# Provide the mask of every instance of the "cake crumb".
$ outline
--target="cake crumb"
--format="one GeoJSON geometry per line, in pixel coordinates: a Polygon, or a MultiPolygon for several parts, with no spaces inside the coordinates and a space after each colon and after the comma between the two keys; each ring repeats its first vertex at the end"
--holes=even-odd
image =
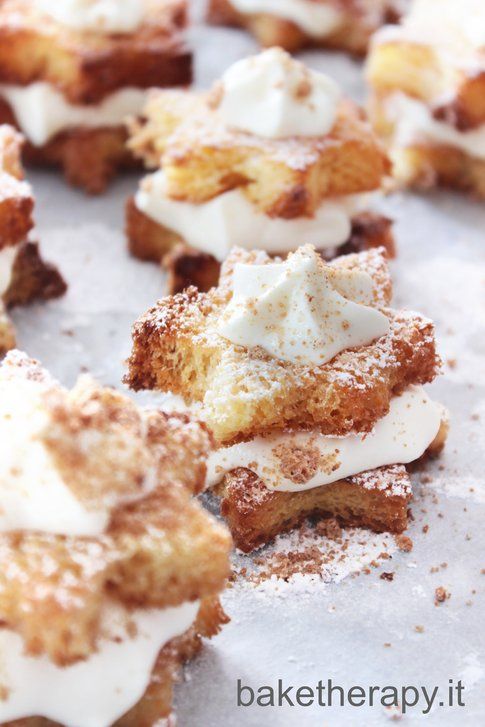
{"type": "Polygon", "coordinates": [[[381,572],[380,578],[383,580],[389,581],[393,581],[394,579],[394,572],[383,572],[382,574],[381,572]]]}
{"type": "Polygon", "coordinates": [[[397,547],[403,552],[411,552],[413,548],[413,541],[407,536],[400,534],[394,536],[397,547]]]}
{"type": "Polygon", "coordinates": [[[436,606],[444,602],[450,598],[451,596],[450,592],[442,586],[436,588],[435,593],[435,600],[434,602],[436,606]]]}

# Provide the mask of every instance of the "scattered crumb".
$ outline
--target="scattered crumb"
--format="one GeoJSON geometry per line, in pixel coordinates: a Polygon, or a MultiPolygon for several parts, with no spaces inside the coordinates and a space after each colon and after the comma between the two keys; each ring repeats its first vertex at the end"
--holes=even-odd
{"type": "MultiPolygon", "coordinates": [[[[326,518],[316,522],[306,521],[303,525],[289,533],[278,536],[272,545],[252,556],[237,555],[233,578],[239,586],[246,584],[272,590],[279,590],[278,583],[299,583],[302,588],[317,583],[339,582],[343,578],[361,573],[368,574],[390,559],[395,551],[395,545],[390,534],[375,534],[358,528],[342,529],[337,521],[326,518]]],[[[392,581],[393,573],[388,573],[384,578],[392,581]]]]}
{"type": "Polygon", "coordinates": [[[447,600],[451,597],[451,594],[442,586],[436,588],[435,593],[435,602],[434,600],[435,605],[439,605],[447,600]]]}
{"type": "Polygon", "coordinates": [[[423,633],[424,631],[424,626],[422,625],[416,625],[415,627],[415,631],[418,633],[423,633]]]}
{"type": "Polygon", "coordinates": [[[381,572],[380,578],[383,580],[389,581],[393,581],[394,579],[394,572],[383,572],[382,574],[381,572]]]}
{"type": "Polygon", "coordinates": [[[413,541],[407,536],[400,534],[394,537],[397,546],[400,550],[404,552],[408,552],[412,551],[413,547],[413,541]]]}

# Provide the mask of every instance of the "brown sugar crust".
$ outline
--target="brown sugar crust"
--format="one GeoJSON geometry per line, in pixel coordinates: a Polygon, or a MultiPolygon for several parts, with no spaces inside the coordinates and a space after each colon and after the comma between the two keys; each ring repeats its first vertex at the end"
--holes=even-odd
{"type": "Polygon", "coordinates": [[[34,656],[44,654],[61,667],[86,658],[95,650],[100,634],[102,611],[109,597],[129,608],[163,608],[212,596],[222,589],[229,572],[228,556],[231,544],[227,531],[201,507],[192,495],[200,490],[205,478],[205,459],[211,440],[206,428],[188,415],[139,410],[129,398],[113,390],[102,388],[83,377],[71,392],[62,389],[36,363],[15,351],[9,355],[0,369],[2,379],[14,387],[35,384],[46,419],[46,427],[37,434],[49,453],[54,469],[85,507],[97,509],[104,503],[109,503],[110,520],[105,533],[97,537],[66,536],[30,531],[0,533],[0,561],[5,565],[0,574],[0,619],[2,624],[21,635],[27,653],[34,656]],[[145,492],[139,488],[149,473],[153,479],[153,486],[145,492]],[[89,457],[85,450],[86,436],[91,443],[89,457]]]}
{"type": "MultiPolygon", "coordinates": [[[[222,609],[217,598],[208,597],[203,599],[194,625],[183,634],[167,643],[160,652],[152,672],[150,684],[140,701],[128,712],[118,720],[113,727],[140,727],[144,725],[149,727],[170,716],[172,709],[174,687],[180,677],[181,667],[196,656],[200,651],[202,644],[202,638],[210,638],[218,633],[223,625],[229,620],[222,609]]],[[[6,723],[4,727],[59,727],[57,723],[41,717],[31,717],[6,723]]]]}
{"type": "MultiPolygon", "coordinates": [[[[212,255],[198,251],[185,244],[180,236],[168,228],[157,223],[138,209],[132,196],[126,203],[126,232],[131,254],[140,259],[162,263],[168,274],[168,294],[181,292],[192,285],[204,293],[217,284],[220,272],[220,264],[212,255]]],[[[391,220],[379,214],[370,212],[357,215],[352,221],[352,229],[350,239],[333,254],[348,254],[378,247],[384,248],[388,257],[395,257],[396,253],[391,220]]],[[[321,251],[328,260],[335,255],[328,255],[328,251],[321,251]]]]}
{"type": "Polygon", "coordinates": [[[192,81],[191,54],[184,41],[183,30],[187,23],[187,0],[139,0],[146,5],[146,16],[140,28],[135,33],[106,35],[97,33],[75,31],[61,25],[44,13],[34,8],[28,0],[3,0],[0,6],[0,83],[25,85],[40,81],[48,82],[60,90],[72,104],[98,103],[107,95],[123,87],[131,86],[143,88],[186,85],[192,81]]]}
{"type": "Polygon", "coordinates": [[[348,100],[341,101],[334,128],[324,137],[292,137],[285,139],[266,139],[227,127],[210,104],[211,95],[176,91],[155,91],[148,101],[143,118],[131,125],[130,149],[150,166],[164,168],[168,196],[174,199],[195,203],[205,202],[231,189],[239,188],[258,209],[270,216],[291,219],[301,216],[312,216],[323,200],[332,197],[377,190],[389,168],[387,157],[358,107],[348,100]]]}
{"type": "MultiPolygon", "coordinates": [[[[366,472],[320,487],[298,492],[281,492],[269,490],[255,473],[245,468],[238,468],[227,474],[214,490],[221,498],[221,512],[228,524],[236,547],[247,553],[270,541],[277,535],[292,529],[312,516],[335,518],[343,525],[368,528],[376,532],[402,533],[408,525],[408,509],[412,496],[411,482],[404,465],[393,465],[366,472]]],[[[448,430],[447,421],[443,420],[440,430],[425,456],[437,456],[444,446],[448,430]]]]}
{"type": "Polygon", "coordinates": [[[378,27],[386,22],[397,20],[398,16],[395,2],[383,3],[380,18],[375,12],[373,18],[366,18],[365,12],[356,0],[345,0],[323,3],[335,6],[343,12],[342,23],[338,29],[321,39],[312,38],[294,23],[278,16],[265,13],[242,13],[236,10],[229,0],[209,0],[208,21],[214,24],[247,28],[263,47],[280,46],[291,52],[308,47],[323,47],[333,49],[345,50],[358,55],[365,55],[370,36],[378,27]]]}
{"type": "MultiPolygon", "coordinates": [[[[350,431],[369,431],[375,422],[388,412],[390,399],[411,384],[423,384],[433,380],[439,369],[432,322],[416,313],[392,310],[387,307],[391,291],[389,275],[382,252],[374,250],[357,255],[338,258],[329,265],[351,266],[369,273],[374,280],[377,307],[383,309],[390,322],[390,333],[368,346],[341,352],[325,365],[311,368],[273,359],[262,350],[237,347],[218,336],[214,329],[232,294],[227,282],[205,294],[191,287],[183,293],[163,299],[136,322],[133,329],[133,346],[126,382],[134,389],[156,389],[173,392],[192,402],[203,402],[205,415],[218,444],[235,442],[287,427],[313,429],[328,434],[345,434],[350,431]]],[[[248,253],[238,250],[228,260],[228,266],[236,259],[248,261],[248,256],[260,255],[260,262],[270,259],[262,253],[248,253]]]]}

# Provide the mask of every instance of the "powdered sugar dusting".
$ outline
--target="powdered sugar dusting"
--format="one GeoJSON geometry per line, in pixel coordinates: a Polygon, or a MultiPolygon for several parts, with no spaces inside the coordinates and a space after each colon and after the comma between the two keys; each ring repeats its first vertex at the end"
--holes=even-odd
{"type": "Polygon", "coordinates": [[[338,583],[348,577],[381,565],[390,559],[398,548],[392,534],[376,534],[359,528],[343,529],[333,520],[324,520],[314,524],[306,523],[299,528],[286,534],[279,535],[271,545],[260,555],[247,556],[237,555],[235,565],[236,573],[235,588],[252,589],[257,596],[294,597],[295,593],[313,592],[317,588],[324,588],[331,583],[338,583]]]}

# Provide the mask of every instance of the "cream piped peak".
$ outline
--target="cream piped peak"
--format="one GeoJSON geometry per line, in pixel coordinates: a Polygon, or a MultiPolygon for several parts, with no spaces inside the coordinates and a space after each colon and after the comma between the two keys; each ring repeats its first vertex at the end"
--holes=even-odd
{"type": "Polygon", "coordinates": [[[255,56],[245,58],[233,64],[224,74],[218,88],[217,107],[219,115],[228,126],[263,137],[276,139],[297,136],[307,137],[325,135],[333,128],[336,119],[338,104],[341,95],[338,86],[330,77],[312,70],[293,58],[280,48],[271,48],[255,56]]]}
{"type": "Polygon", "coordinates": [[[343,350],[369,344],[389,332],[389,320],[383,313],[370,306],[373,299],[373,285],[371,276],[362,271],[342,270],[326,265],[312,246],[304,246],[289,256],[285,262],[260,265],[235,264],[233,278],[233,295],[216,330],[219,335],[235,344],[249,348],[260,347],[272,357],[298,365],[323,365],[343,350]]]}

